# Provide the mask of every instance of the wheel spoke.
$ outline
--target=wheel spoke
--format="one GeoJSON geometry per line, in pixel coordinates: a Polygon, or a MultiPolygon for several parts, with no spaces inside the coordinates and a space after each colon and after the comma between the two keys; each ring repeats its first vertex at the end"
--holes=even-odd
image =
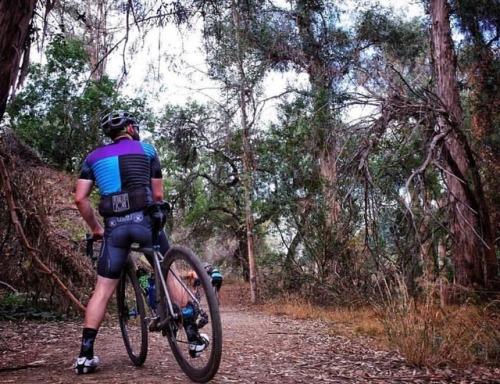
{"type": "Polygon", "coordinates": [[[134,364],[138,365],[142,365],[146,359],[148,343],[147,342],[147,327],[145,314],[144,299],[142,291],[139,286],[135,272],[131,267],[127,267],[124,272],[117,289],[117,301],[120,327],[125,346],[128,354],[134,364]]]}
{"type": "MultiPolygon", "coordinates": [[[[183,370],[193,381],[205,382],[211,379],[216,373],[220,364],[222,345],[222,332],[217,299],[209,278],[198,259],[191,251],[181,247],[172,247],[166,255],[162,265],[163,274],[167,277],[167,286],[172,299],[179,311],[183,312],[182,319],[182,324],[171,324],[171,328],[166,332],[169,344],[176,359],[183,370]],[[200,284],[194,292],[189,280],[193,270],[200,279],[200,284]],[[193,313],[193,315],[185,315],[185,313],[193,313]]],[[[162,297],[161,302],[165,301],[166,297],[162,297]]]]}

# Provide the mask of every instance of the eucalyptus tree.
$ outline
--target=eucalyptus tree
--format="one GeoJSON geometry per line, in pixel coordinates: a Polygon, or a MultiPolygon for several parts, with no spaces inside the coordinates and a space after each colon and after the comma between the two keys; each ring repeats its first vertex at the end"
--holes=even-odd
{"type": "Polygon", "coordinates": [[[493,247],[489,230],[489,221],[478,167],[467,137],[458,85],[458,75],[449,20],[449,9],[445,3],[430,1],[432,33],[418,35],[418,31],[425,31],[421,24],[405,30],[383,15],[372,13],[366,14],[363,22],[359,24],[360,37],[368,43],[364,63],[361,67],[357,80],[364,88],[363,101],[370,100],[380,106],[379,113],[369,125],[369,136],[361,142],[358,153],[359,168],[371,180],[367,165],[375,158],[367,153],[380,149],[383,142],[392,136],[405,145],[416,145],[411,162],[405,161],[406,182],[400,184],[400,203],[408,207],[407,220],[402,221],[414,226],[407,229],[415,236],[415,248],[409,254],[422,256],[417,265],[421,265],[427,277],[433,279],[442,276],[459,284],[483,286],[487,283],[486,273],[496,274],[497,268],[489,255],[493,247]],[[431,43],[432,60],[421,50],[427,45],[422,37],[431,43]],[[451,274],[446,274],[451,256],[453,270],[451,274]]]}
{"type": "Polygon", "coordinates": [[[292,71],[306,76],[308,83],[304,86],[293,84],[289,86],[289,100],[296,98],[302,104],[300,114],[292,117],[283,127],[284,133],[293,126],[298,130],[294,135],[300,135],[301,140],[288,142],[296,144],[296,148],[288,148],[295,153],[303,153],[304,166],[309,170],[304,181],[308,188],[299,187],[294,192],[290,192],[288,201],[282,200],[286,205],[279,208],[296,217],[287,221],[284,215],[281,223],[294,223],[290,241],[285,263],[287,269],[295,267],[291,255],[307,254],[312,262],[306,267],[299,268],[299,272],[307,269],[321,281],[334,280],[341,258],[352,250],[349,246],[353,231],[350,225],[347,204],[342,204],[342,149],[345,145],[346,127],[340,115],[346,99],[346,81],[356,50],[356,45],[346,25],[341,22],[341,2],[327,1],[289,1],[285,6],[273,5],[271,1],[266,9],[268,20],[268,33],[255,36],[251,47],[260,53],[272,71],[292,71]]]}
{"type": "Polygon", "coordinates": [[[466,0],[455,0],[449,2],[451,11],[451,19],[454,27],[464,35],[464,39],[457,45],[458,57],[458,69],[466,75],[467,88],[466,97],[463,102],[464,116],[464,132],[469,131],[473,134],[469,138],[481,175],[488,206],[480,209],[488,210],[492,226],[491,234],[484,230],[483,235],[490,247],[486,257],[485,275],[488,282],[496,278],[498,270],[495,266],[495,254],[494,247],[498,247],[498,240],[500,236],[500,227],[494,224],[500,222],[500,204],[498,193],[500,186],[500,177],[498,171],[498,165],[500,161],[500,143],[499,139],[500,113],[500,89],[498,85],[500,78],[500,58],[498,54],[500,47],[500,3],[496,1],[484,1],[478,2],[466,0]]]}
{"type": "Polygon", "coordinates": [[[258,299],[257,266],[254,243],[255,237],[253,203],[255,198],[254,191],[255,155],[253,145],[262,102],[260,102],[262,81],[269,67],[261,52],[254,47],[253,42],[266,36],[268,21],[263,10],[264,1],[253,2],[232,0],[225,3],[220,8],[222,12],[205,16],[205,43],[211,77],[222,84],[222,91],[227,101],[227,114],[236,121],[234,125],[239,131],[238,135],[241,139],[242,159],[241,181],[243,188],[243,192],[246,238],[251,290],[251,301],[255,303],[258,299]]]}
{"type": "Polygon", "coordinates": [[[4,114],[6,105],[10,94],[22,80],[27,73],[29,58],[29,34],[36,3],[35,0],[18,1],[13,4],[7,0],[2,0],[0,3],[0,50],[1,54],[0,59],[0,121],[4,114]]]}
{"type": "Polygon", "coordinates": [[[46,16],[43,41],[55,33],[70,38],[81,40],[88,55],[88,61],[91,69],[90,78],[95,81],[107,74],[108,57],[114,46],[126,33],[120,36],[115,36],[128,29],[126,23],[123,23],[121,14],[126,13],[127,7],[123,7],[123,2],[119,3],[113,0],[78,1],[74,0],[56,1],[50,14],[46,16]]]}
{"type": "Polygon", "coordinates": [[[176,241],[184,242],[189,239],[190,245],[202,252],[206,252],[206,246],[210,239],[217,239],[220,244],[226,244],[226,249],[219,247],[217,255],[205,255],[209,257],[216,257],[223,260],[225,264],[232,267],[248,279],[249,273],[246,236],[244,194],[241,178],[243,173],[241,142],[241,133],[235,131],[233,124],[226,110],[216,105],[203,105],[193,102],[184,106],[165,106],[155,134],[155,142],[164,163],[166,186],[166,194],[174,209],[183,213],[184,222],[177,224],[176,241]],[[178,233],[183,224],[188,226],[188,232],[178,233]]]}
{"type": "Polygon", "coordinates": [[[468,139],[464,131],[463,118],[463,110],[458,86],[456,57],[452,37],[450,19],[450,4],[445,0],[430,0],[429,7],[431,26],[433,66],[436,79],[436,92],[443,110],[438,118],[439,132],[443,135],[444,177],[447,186],[450,209],[450,231],[453,237],[452,250],[455,269],[455,278],[457,283],[464,286],[474,286],[484,287],[492,284],[498,275],[498,267],[494,247],[494,243],[487,204],[478,167],[468,139]]]}
{"type": "Polygon", "coordinates": [[[390,9],[369,9],[360,15],[356,27],[361,49],[356,67],[353,85],[359,94],[352,96],[351,101],[369,111],[352,127],[357,133],[350,151],[352,175],[347,181],[352,185],[351,193],[363,208],[364,233],[366,248],[373,256],[377,269],[388,272],[397,268],[405,277],[409,287],[414,287],[416,279],[424,274],[431,278],[439,276],[438,256],[435,250],[439,241],[446,242],[444,235],[439,240],[432,236],[444,224],[431,204],[443,198],[435,174],[430,171],[414,174],[425,160],[427,150],[433,150],[434,131],[428,128],[435,119],[426,100],[425,91],[432,81],[431,71],[428,62],[429,37],[424,21],[417,18],[409,19],[395,15],[390,9]]]}

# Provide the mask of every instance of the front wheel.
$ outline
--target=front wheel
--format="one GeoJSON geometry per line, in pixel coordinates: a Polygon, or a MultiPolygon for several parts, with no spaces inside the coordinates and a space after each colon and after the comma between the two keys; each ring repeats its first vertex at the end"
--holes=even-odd
{"type": "MultiPolygon", "coordinates": [[[[207,382],[213,378],[217,372],[220,364],[222,351],[222,327],[217,299],[209,277],[197,256],[187,248],[173,245],[166,254],[162,262],[162,273],[166,277],[168,293],[178,313],[186,312],[186,306],[194,309],[194,317],[187,317],[181,316],[180,320],[172,320],[168,325],[165,333],[174,356],[181,368],[191,380],[201,383],[207,382]],[[205,349],[199,353],[193,353],[193,323],[200,337],[208,336],[208,344],[205,343],[205,349]],[[196,296],[189,285],[189,278],[194,270],[200,281],[196,296]]],[[[165,293],[163,291],[160,296],[162,306],[168,307],[165,293]]]]}
{"type": "Polygon", "coordinates": [[[119,322],[124,343],[128,354],[133,363],[138,366],[142,365],[146,359],[148,348],[148,333],[143,292],[139,285],[135,270],[132,265],[128,265],[123,272],[118,285],[116,293],[119,322]]]}

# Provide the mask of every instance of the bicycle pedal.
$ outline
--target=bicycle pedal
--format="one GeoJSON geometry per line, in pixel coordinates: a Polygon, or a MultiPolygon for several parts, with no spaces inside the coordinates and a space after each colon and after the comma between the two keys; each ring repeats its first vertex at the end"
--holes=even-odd
{"type": "Polygon", "coordinates": [[[203,328],[207,323],[208,325],[209,319],[207,314],[203,312],[203,313],[200,314],[200,318],[197,324],[198,329],[199,329],[203,328]]]}

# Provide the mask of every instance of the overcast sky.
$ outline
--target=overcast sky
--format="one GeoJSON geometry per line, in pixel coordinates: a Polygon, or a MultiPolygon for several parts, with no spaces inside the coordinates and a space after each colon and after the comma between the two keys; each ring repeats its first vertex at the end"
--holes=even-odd
{"type": "MultiPolygon", "coordinates": [[[[151,31],[142,52],[128,59],[129,71],[123,92],[131,96],[145,93],[153,106],[161,106],[167,103],[178,104],[184,104],[189,98],[203,102],[217,97],[217,84],[209,80],[206,74],[206,67],[201,40],[200,28],[196,30],[179,32],[175,27],[171,26],[158,30],[151,31]],[[151,82],[151,76],[157,80],[151,82]]],[[[383,6],[393,6],[409,17],[423,15],[423,6],[420,0],[405,2],[394,0],[379,0],[383,6]]],[[[267,84],[272,84],[271,93],[280,93],[288,81],[297,81],[295,74],[270,74],[267,84]]],[[[120,75],[122,65],[121,50],[109,63],[107,68],[111,77],[116,78],[120,75]]],[[[344,2],[358,6],[358,2],[344,2]]],[[[307,78],[303,77],[305,83],[307,78]]],[[[268,108],[273,108],[270,104],[268,108]]]]}

